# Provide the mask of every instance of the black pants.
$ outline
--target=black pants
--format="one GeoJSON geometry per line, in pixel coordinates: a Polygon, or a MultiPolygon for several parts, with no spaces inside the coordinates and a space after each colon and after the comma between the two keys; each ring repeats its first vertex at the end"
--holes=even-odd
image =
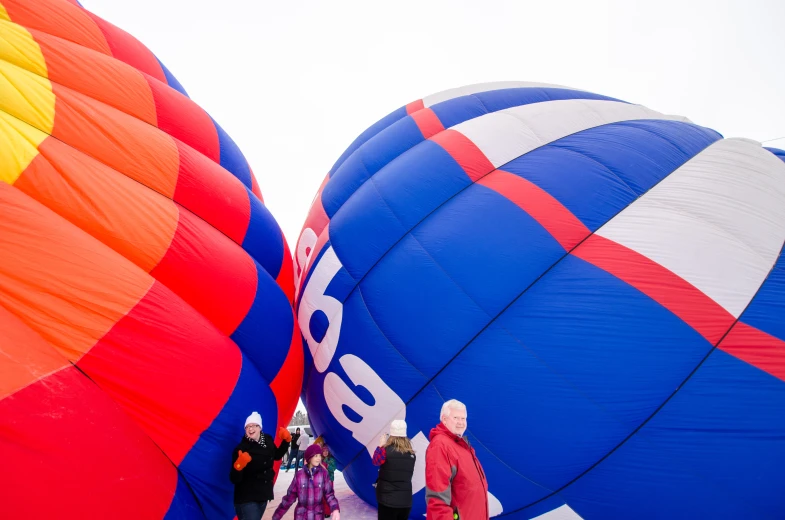
{"type": "Polygon", "coordinates": [[[393,508],[378,504],[378,520],[408,520],[411,507],[407,508],[393,508]]]}
{"type": "Polygon", "coordinates": [[[264,514],[268,501],[263,502],[251,502],[239,504],[235,504],[235,509],[238,520],[260,520],[264,514]]]}

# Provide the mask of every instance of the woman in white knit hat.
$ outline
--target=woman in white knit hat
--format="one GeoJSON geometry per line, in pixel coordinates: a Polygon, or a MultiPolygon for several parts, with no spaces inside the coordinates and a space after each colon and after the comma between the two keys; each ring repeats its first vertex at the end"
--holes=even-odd
{"type": "Polygon", "coordinates": [[[378,478],[376,484],[376,494],[378,505],[378,520],[408,520],[412,505],[412,477],[415,465],[416,456],[406,432],[407,426],[404,420],[396,420],[391,423],[389,435],[383,434],[373,456],[374,465],[380,466],[378,478]]]}
{"type": "Polygon", "coordinates": [[[275,474],[273,466],[275,460],[280,460],[288,449],[291,439],[291,435],[286,428],[279,428],[278,433],[281,438],[280,446],[275,446],[273,437],[262,430],[262,419],[259,413],[255,411],[245,420],[245,434],[240,442],[233,451],[230,479],[234,486],[234,504],[238,520],[261,520],[268,502],[273,499],[273,482],[275,474]]]}

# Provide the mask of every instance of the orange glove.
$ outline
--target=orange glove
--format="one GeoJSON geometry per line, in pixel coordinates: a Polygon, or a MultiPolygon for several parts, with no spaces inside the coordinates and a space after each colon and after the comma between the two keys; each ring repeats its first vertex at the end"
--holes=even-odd
{"type": "Polygon", "coordinates": [[[291,434],[286,428],[282,427],[280,427],[278,431],[279,435],[281,438],[283,440],[290,443],[292,439],[291,434]]]}
{"type": "Polygon", "coordinates": [[[234,464],[234,468],[238,471],[240,471],[245,468],[248,463],[252,460],[251,456],[247,453],[240,450],[238,452],[238,457],[234,464]]]}

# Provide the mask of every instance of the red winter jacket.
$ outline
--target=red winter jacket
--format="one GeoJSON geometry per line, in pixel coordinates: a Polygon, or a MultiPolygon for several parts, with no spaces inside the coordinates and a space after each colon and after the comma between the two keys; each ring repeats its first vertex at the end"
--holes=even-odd
{"type": "Polygon", "coordinates": [[[489,520],[488,489],[486,477],[473,448],[469,445],[467,440],[452,433],[441,423],[430,431],[430,443],[426,451],[426,484],[427,520],[453,520],[453,513],[457,512],[461,520],[489,520]]]}

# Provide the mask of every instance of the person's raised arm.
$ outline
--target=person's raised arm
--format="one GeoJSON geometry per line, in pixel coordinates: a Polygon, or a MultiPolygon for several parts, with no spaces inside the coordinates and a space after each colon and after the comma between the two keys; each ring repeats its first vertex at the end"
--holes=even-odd
{"type": "Polygon", "coordinates": [[[282,440],[279,446],[275,450],[274,456],[274,460],[281,460],[284,454],[286,454],[289,449],[292,437],[289,431],[285,428],[281,427],[278,431],[278,433],[282,440]]]}
{"type": "Polygon", "coordinates": [[[385,463],[386,459],[386,449],[382,446],[378,446],[375,451],[372,458],[372,463],[376,466],[380,466],[385,463]]]}

